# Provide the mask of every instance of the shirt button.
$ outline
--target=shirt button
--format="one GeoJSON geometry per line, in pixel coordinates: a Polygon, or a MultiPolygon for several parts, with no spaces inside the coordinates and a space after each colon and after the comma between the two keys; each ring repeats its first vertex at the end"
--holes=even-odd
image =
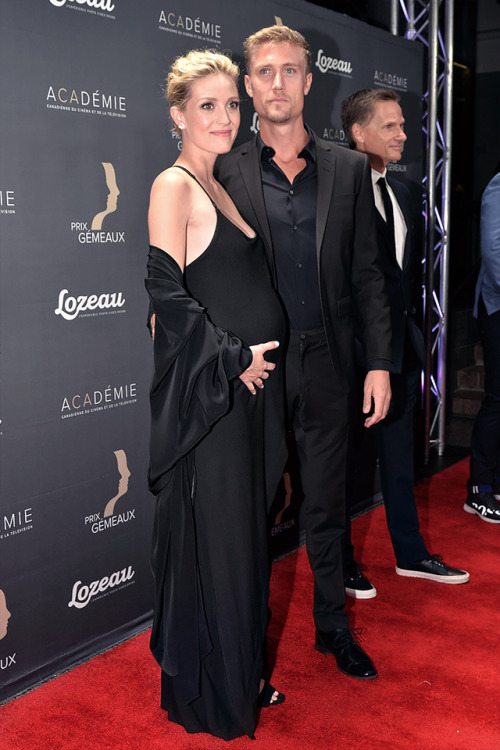
{"type": "Polygon", "coordinates": [[[301,305],[305,305],[305,301],[301,301],[301,305]]]}
{"type": "Polygon", "coordinates": [[[302,264],[300,263],[298,263],[297,266],[299,269],[302,268],[302,264]]]}
{"type": "Polygon", "coordinates": [[[298,226],[297,228],[296,224],[294,227],[293,225],[293,231],[297,231],[298,226]]]}
{"type": "Polygon", "coordinates": [[[289,194],[292,195],[294,194],[294,192],[291,188],[291,190],[289,190],[289,194]]]}

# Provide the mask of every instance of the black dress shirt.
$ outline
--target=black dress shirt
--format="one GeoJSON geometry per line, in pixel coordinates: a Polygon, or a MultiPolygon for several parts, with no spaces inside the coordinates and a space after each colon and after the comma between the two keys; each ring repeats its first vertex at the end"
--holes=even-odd
{"type": "Polygon", "coordinates": [[[309,140],[298,156],[305,159],[306,165],[291,183],[274,160],[275,150],[265,145],[259,135],[258,139],[264,199],[273,245],[278,289],[287,312],[292,330],[311,330],[323,327],[318,274],[318,262],[316,239],[317,173],[315,147],[312,135],[309,130],[309,140]]]}

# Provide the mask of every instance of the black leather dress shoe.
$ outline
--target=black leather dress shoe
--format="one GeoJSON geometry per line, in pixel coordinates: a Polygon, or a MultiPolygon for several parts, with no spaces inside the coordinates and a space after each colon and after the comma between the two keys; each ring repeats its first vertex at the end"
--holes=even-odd
{"type": "Polygon", "coordinates": [[[378,677],[377,672],[371,659],[363,650],[355,639],[357,631],[348,629],[336,629],[329,633],[325,633],[316,629],[315,648],[323,654],[332,654],[335,658],[340,671],[349,676],[361,679],[372,679],[378,677]]]}

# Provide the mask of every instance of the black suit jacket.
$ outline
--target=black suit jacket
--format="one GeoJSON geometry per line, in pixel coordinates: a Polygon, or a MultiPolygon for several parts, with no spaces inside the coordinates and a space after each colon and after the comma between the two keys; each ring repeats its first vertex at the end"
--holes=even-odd
{"type": "MultiPolygon", "coordinates": [[[[389,309],[379,262],[375,228],[375,213],[369,163],[365,156],[325,141],[315,136],[318,182],[316,233],[320,290],[323,318],[333,365],[342,387],[348,393],[355,376],[354,335],[355,326],[362,344],[369,369],[391,369],[391,337],[389,309]]],[[[258,146],[255,138],[218,158],[216,166],[216,176],[228,191],[244,218],[263,238],[270,266],[274,273],[274,258],[262,187],[258,146]]]]}
{"type": "MultiPolygon", "coordinates": [[[[408,188],[402,183],[388,176],[387,181],[395,195],[404,217],[407,229],[402,269],[399,265],[387,235],[386,223],[377,209],[376,211],[377,231],[382,269],[384,274],[390,310],[392,333],[392,372],[402,373],[405,351],[408,358],[408,348],[404,349],[408,335],[418,360],[424,367],[426,358],[424,338],[417,323],[416,294],[420,256],[420,243],[421,235],[418,218],[415,213],[408,188]]],[[[417,361],[413,357],[414,367],[417,361]]]]}

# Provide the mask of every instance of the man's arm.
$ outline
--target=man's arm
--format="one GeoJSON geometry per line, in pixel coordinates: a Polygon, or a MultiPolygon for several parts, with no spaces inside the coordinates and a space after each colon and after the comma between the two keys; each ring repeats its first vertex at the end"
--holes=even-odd
{"type": "Polygon", "coordinates": [[[380,254],[377,239],[377,230],[375,218],[375,208],[369,163],[367,158],[363,157],[363,166],[357,176],[358,184],[353,220],[354,224],[354,237],[352,255],[352,281],[353,301],[357,319],[357,334],[362,344],[368,370],[390,370],[392,359],[390,310],[386,292],[384,275],[380,262],[380,254]]]}
{"type": "Polygon", "coordinates": [[[355,236],[353,254],[352,278],[354,299],[359,325],[359,333],[363,346],[368,370],[364,385],[363,413],[367,414],[364,426],[369,427],[385,418],[390,404],[391,393],[389,372],[391,368],[391,330],[389,305],[386,294],[383,272],[380,267],[375,218],[375,210],[369,162],[365,159],[362,178],[356,201],[355,218],[355,236]]]}
{"type": "Polygon", "coordinates": [[[500,293],[500,174],[497,174],[490,182],[484,192],[481,203],[481,217],[480,221],[481,231],[481,251],[482,261],[487,271],[488,276],[488,280],[495,289],[496,292],[500,293]]]}

